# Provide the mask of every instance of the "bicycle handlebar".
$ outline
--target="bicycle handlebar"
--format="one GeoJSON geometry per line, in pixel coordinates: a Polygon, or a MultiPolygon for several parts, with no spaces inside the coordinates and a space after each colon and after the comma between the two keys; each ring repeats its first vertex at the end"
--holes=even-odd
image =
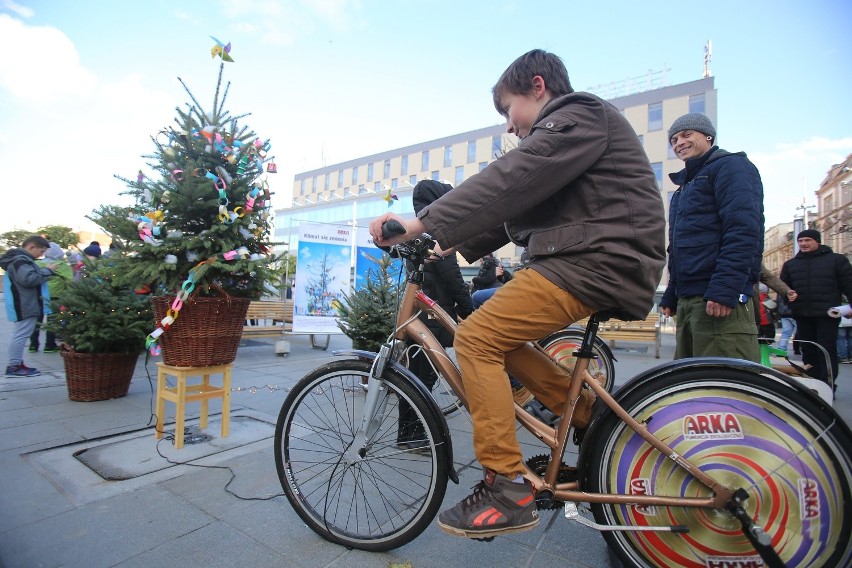
{"type": "Polygon", "coordinates": [[[391,219],[382,224],[382,235],[383,239],[387,239],[395,235],[405,234],[406,230],[400,222],[395,219],[391,219]]]}

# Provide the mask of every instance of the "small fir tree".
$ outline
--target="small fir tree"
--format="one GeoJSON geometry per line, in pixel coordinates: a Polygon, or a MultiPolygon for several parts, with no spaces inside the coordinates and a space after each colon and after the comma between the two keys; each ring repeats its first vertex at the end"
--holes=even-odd
{"type": "Polygon", "coordinates": [[[265,179],[261,179],[270,145],[239,121],[248,115],[231,116],[225,108],[230,82],[222,89],[223,63],[220,67],[212,108],[205,110],[179,77],[191,101],[185,110],[178,108],[174,126],[162,130],[153,138],[155,153],[146,157],[149,166],[158,173],[155,180],[140,171],[135,180],[115,176],[128,184],[126,193],[134,198],[133,206],[102,205],[89,217],[121,244],[121,253],[113,257],[111,278],[118,284],[152,291],[157,294],[173,294],[188,287],[211,296],[210,286],[215,285],[234,296],[258,298],[274,273],[271,236],[272,230],[270,192],[265,179]]]}
{"type": "Polygon", "coordinates": [[[368,270],[364,285],[350,294],[343,296],[343,301],[335,303],[338,316],[338,325],[345,335],[353,340],[353,348],[377,352],[393,331],[397,305],[398,287],[391,272],[393,260],[387,253],[383,253],[381,258],[376,260],[378,270],[368,270]]]}
{"type": "Polygon", "coordinates": [[[81,353],[141,353],[145,348],[145,341],[153,321],[153,314],[147,298],[134,294],[131,290],[114,286],[104,275],[110,270],[97,270],[91,263],[80,279],[69,282],[59,296],[51,299],[52,314],[48,316],[47,329],[56,333],[64,343],[81,353]]]}

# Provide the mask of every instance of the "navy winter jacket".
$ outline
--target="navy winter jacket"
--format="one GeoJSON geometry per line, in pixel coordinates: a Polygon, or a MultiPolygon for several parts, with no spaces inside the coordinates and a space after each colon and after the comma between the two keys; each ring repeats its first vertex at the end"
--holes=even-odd
{"type": "Polygon", "coordinates": [[[751,296],[760,275],[764,227],[763,202],[763,188],[759,173],[743,152],[730,153],[715,146],[704,155],[686,160],[686,168],[669,176],[679,187],[671,200],[669,218],[669,285],[661,301],[661,306],[676,309],[677,298],[701,296],[705,301],[711,300],[732,308],[736,306],[741,294],[751,296]]]}

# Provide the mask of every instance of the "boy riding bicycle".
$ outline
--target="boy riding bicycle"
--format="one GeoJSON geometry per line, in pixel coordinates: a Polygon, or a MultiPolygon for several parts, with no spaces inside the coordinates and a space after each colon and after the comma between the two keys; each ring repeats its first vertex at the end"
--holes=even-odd
{"type": "Polygon", "coordinates": [[[567,376],[546,358],[529,355],[518,347],[544,337],[599,310],[616,310],[626,318],[641,319],[647,315],[665,262],[663,205],[655,177],[636,133],[615,107],[591,94],[574,92],[560,57],[535,49],[519,57],[506,70],[492,89],[495,109],[507,119],[507,130],[521,138],[517,148],[507,153],[406,222],[390,212],[372,221],[370,231],[378,246],[397,244],[426,232],[437,240],[445,255],[452,247],[471,262],[511,241],[527,248],[531,261],[478,310],[460,324],[454,343],[473,422],[474,451],[485,470],[485,479],[474,488],[473,494],[440,515],[439,526],[450,534],[478,538],[532,529],[539,521],[531,485],[523,478],[524,464],[514,425],[514,404],[506,367],[550,410],[561,415],[567,396],[567,376]],[[402,223],[407,233],[384,240],[381,225],[393,218],[402,223]]]}

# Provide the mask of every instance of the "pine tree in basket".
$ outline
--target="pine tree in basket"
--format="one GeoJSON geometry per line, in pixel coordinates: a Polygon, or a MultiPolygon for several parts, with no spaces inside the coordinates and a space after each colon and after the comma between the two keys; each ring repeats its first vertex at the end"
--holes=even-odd
{"type": "Polygon", "coordinates": [[[128,290],[116,287],[104,276],[108,270],[98,270],[90,267],[79,280],[69,282],[59,296],[51,299],[52,314],[48,316],[47,329],[56,333],[65,345],[80,353],[141,353],[145,348],[145,341],[154,317],[147,299],[128,290]]]}
{"type": "Polygon", "coordinates": [[[354,348],[377,352],[382,344],[386,341],[392,332],[395,324],[398,290],[391,268],[393,260],[388,254],[383,253],[381,258],[376,260],[377,270],[369,269],[363,287],[345,296],[342,302],[334,302],[339,317],[338,325],[345,335],[352,339],[354,348]]]}
{"type": "Polygon", "coordinates": [[[141,170],[135,180],[116,176],[127,184],[127,192],[136,202],[130,207],[103,205],[89,217],[120,243],[120,253],[111,257],[112,279],[116,284],[167,295],[190,289],[203,295],[213,295],[210,286],[218,287],[234,297],[258,298],[272,276],[271,205],[269,188],[264,176],[270,144],[239,122],[248,114],[233,116],[224,108],[230,85],[222,85],[223,63],[219,71],[212,107],[204,108],[179,78],[191,100],[184,109],[177,108],[174,125],[163,129],[153,138],[155,152],[144,157],[157,175],[147,176],[141,170]]]}

